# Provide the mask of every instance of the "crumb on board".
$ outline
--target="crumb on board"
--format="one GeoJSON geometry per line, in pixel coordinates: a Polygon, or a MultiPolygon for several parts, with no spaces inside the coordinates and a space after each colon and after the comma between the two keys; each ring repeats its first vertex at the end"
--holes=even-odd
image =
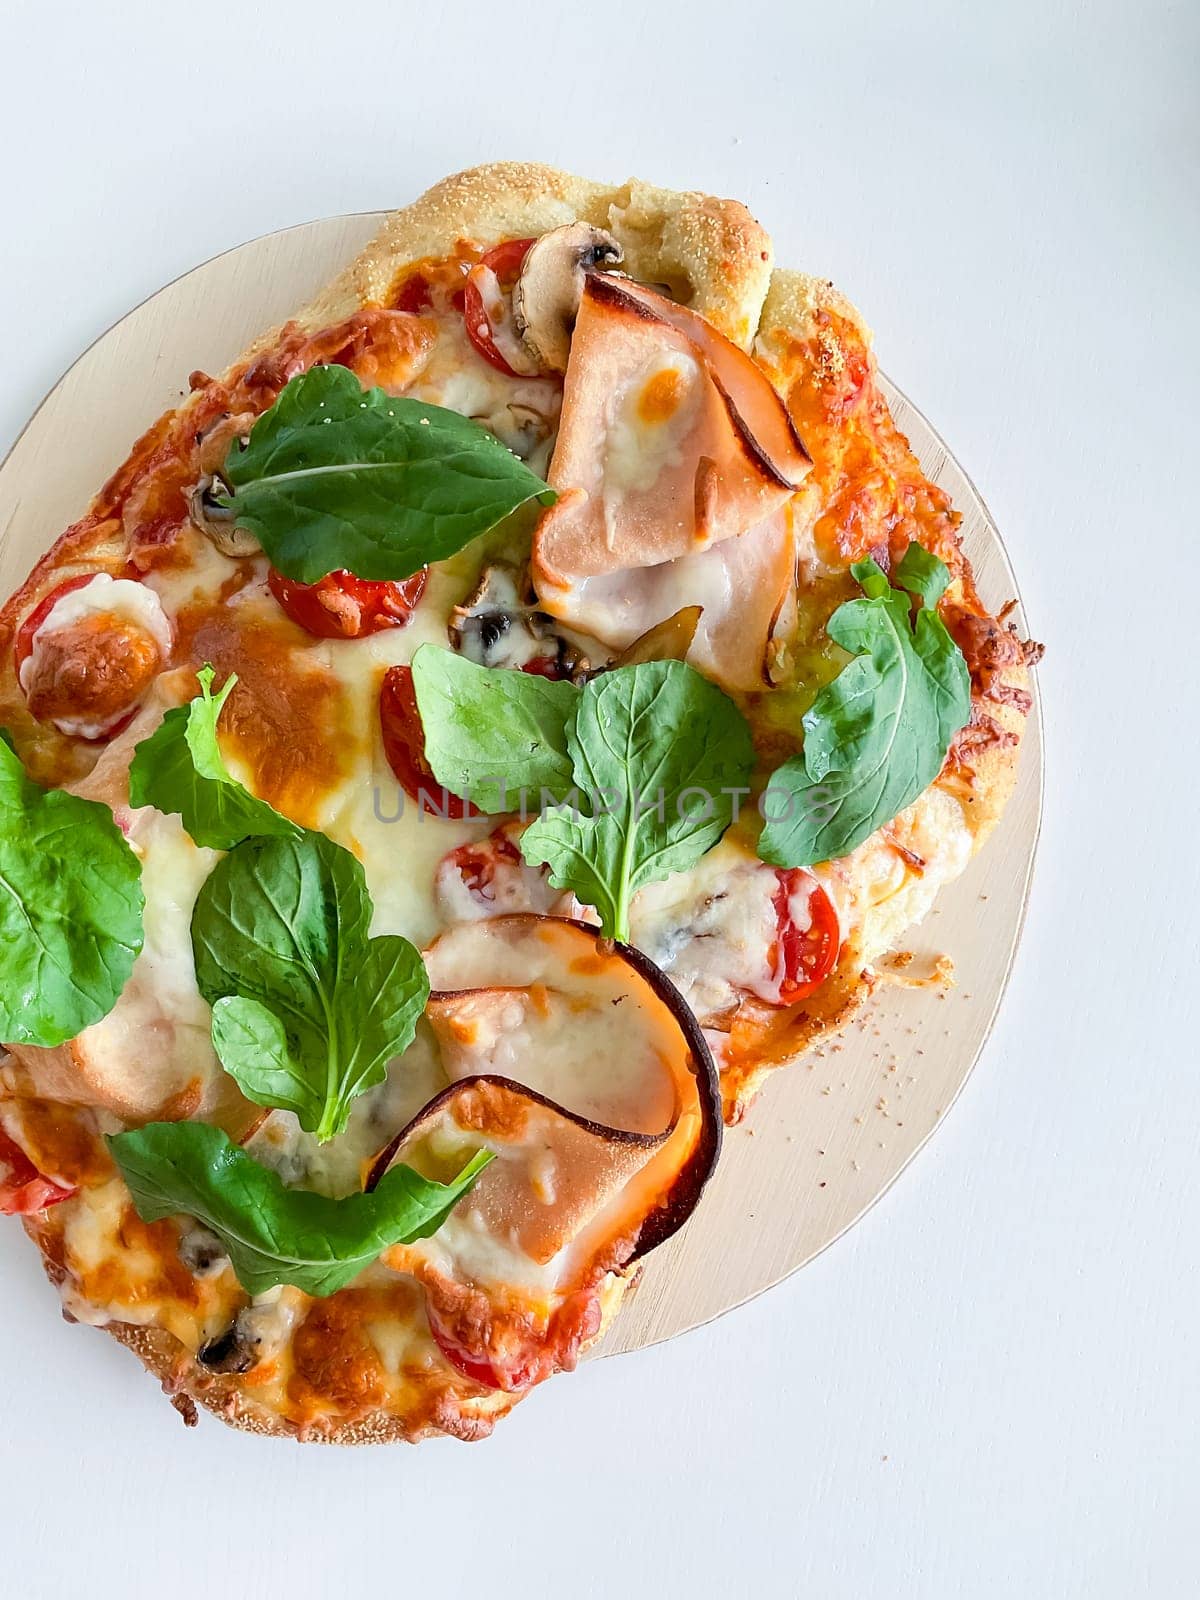
{"type": "Polygon", "coordinates": [[[905,949],[886,957],[879,965],[879,974],[885,981],[902,988],[935,988],[943,991],[955,985],[955,966],[951,956],[944,952],[932,957],[927,971],[920,972],[909,972],[916,959],[914,952],[905,949]]]}

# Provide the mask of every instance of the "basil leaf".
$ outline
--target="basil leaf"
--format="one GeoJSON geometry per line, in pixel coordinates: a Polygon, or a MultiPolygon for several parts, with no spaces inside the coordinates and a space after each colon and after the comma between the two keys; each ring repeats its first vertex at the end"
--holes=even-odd
{"type": "Polygon", "coordinates": [[[620,668],[590,681],[581,692],[565,734],[576,785],[591,804],[592,816],[572,807],[553,808],[534,821],[521,837],[522,853],[531,864],[547,864],[554,886],[570,890],[599,911],[606,936],[628,939],[630,899],[639,887],[688,868],[720,839],[733,817],[733,793],[746,790],[753,759],[751,736],[742,714],[723,692],[681,661],[660,661],[620,668]]]}
{"type": "Polygon", "coordinates": [[[911,803],[938,777],[952,739],[970,718],[970,677],[964,658],[935,609],[950,577],[943,563],[914,542],[894,570],[895,588],[871,558],[851,567],[865,597],[842,604],[827,623],[828,636],[856,657],[820,693],[803,719],[804,749],[773,773],[763,799],[765,821],[758,847],[763,861],[786,867],[804,866],[847,854],[911,803]],[[914,619],[910,595],[923,601],[914,619]]]}
{"type": "Polygon", "coordinates": [[[151,805],[163,813],[179,813],[186,831],[196,844],[226,851],[252,835],[298,837],[301,829],[256,797],[230,774],[220,751],[216,723],[238,678],[231,673],[218,695],[211,694],[215,670],[208,663],[196,673],[201,693],[186,705],[170,709],[155,732],[136,746],[130,768],[130,797],[133,807],[151,805]]]}
{"type": "Polygon", "coordinates": [[[338,568],[370,580],[405,579],[426,564],[452,555],[534,497],[550,505],[555,497],[549,487],[484,428],[452,411],[362,387],[354,374],[342,366],[321,366],[290,380],[270,409],[255,421],[247,443],[233,442],[222,472],[234,493],[219,500],[259,540],[274,566],[287,576],[310,584],[338,568]]]}
{"type": "Polygon", "coordinates": [[[191,923],[196,976],[201,995],[214,1007],[213,1044],[224,1066],[253,1103],[292,1109],[305,1129],[325,1141],[344,1129],[352,1100],[384,1079],[387,1062],[409,1046],[430,990],[420,954],[406,939],[393,935],[368,938],[372,907],[362,867],[352,854],[322,835],[304,831],[295,837],[247,839],[223,858],[200,889],[191,923]]]}
{"type": "Polygon", "coordinates": [[[387,1248],[434,1234],[492,1156],[481,1150],[448,1185],[429,1180],[403,1164],[390,1167],[373,1192],[353,1194],[337,1201],[309,1191],[286,1189],[278,1175],[258,1163],[217,1128],[195,1122],[159,1122],[108,1138],[108,1143],[141,1218],[148,1223],[179,1214],[195,1217],[223,1241],[240,1284],[253,1296],[285,1283],[322,1298],[344,1287],[387,1248]]]}
{"type": "Polygon", "coordinates": [[[468,797],[482,810],[492,815],[517,810],[526,796],[537,807],[544,792],[560,800],[568,796],[573,785],[572,764],[566,748],[566,727],[580,694],[573,685],[514,670],[484,668],[447,649],[422,644],[412,659],[413,682],[425,735],[425,754],[436,778],[448,791],[468,797]]]}
{"type": "Polygon", "coordinates": [[[6,732],[0,731],[0,1041],[53,1047],[71,1039],[112,1011],[143,945],[141,864],[103,804],[37,785],[28,778],[6,732]]]}

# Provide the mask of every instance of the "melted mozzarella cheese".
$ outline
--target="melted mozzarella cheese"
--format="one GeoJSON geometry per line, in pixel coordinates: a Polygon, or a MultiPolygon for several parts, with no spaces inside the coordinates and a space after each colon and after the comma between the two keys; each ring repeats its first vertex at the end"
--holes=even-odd
{"type": "Polygon", "coordinates": [[[299,1184],[336,1198],[362,1190],[367,1169],[396,1133],[408,1123],[447,1082],[435,1042],[427,1024],[421,1023],[410,1048],[390,1063],[385,1081],[354,1100],[345,1131],[324,1145],[301,1128],[297,1118],[290,1112],[274,1111],[247,1146],[256,1159],[276,1171],[287,1185],[299,1184]]]}
{"type": "Polygon", "coordinates": [[[772,956],[777,940],[777,916],[773,901],[778,885],[776,873],[728,838],[702,858],[695,868],[644,888],[634,897],[630,918],[632,942],[667,973],[700,1019],[721,1015],[747,994],[777,1002],[781,976],[772,956]]]}
{"type": "Polygon", "coordinates": [[[473,349],[458,318],[443,322],[435,347],[419,375],[404,391],[406,397],[445,407],[481,423],[516,454],[529,461],[534,470],[541,472],[548,459],[561,407],[561,387],[556,380],[533,377],[511,378],[491,366],[473,349]]]}
{"type": "Polygon", "coordinates": [[[117,813],[140,863],[145,901],[143,947],[112,1011],[82,1032],[74,1046],[83,1061],[94,1063],[98,1076],[106,1076],[105,1063],[115,1064],[139,1112],[149,1116],[180,1094],[203,1095],[222,1073],[211,1043],[211,1011],[197,989],[189,924],[199,890],[218,860],[218,852],[196,846],[186,834],[177,816],[165,816],[149,807],[117,813]]]}
{"type": "Polygon", "coordinates": [[[873,961],[893,946],[907,928],[919,924],[930,911],[941,887],[961,875],[970,860],[974,842],[958,800],[935,785],[883,830],[872,836],[839,867],[853,901],[851,916],[870,936],[863,946],[864,960],[873,961]],[[922,865],[914,871],[896,846],[916,857],[922,865]]]}
{"type": "Polygon", "coordinates": [[[434,878],[444,855],[463,842],[483,838],[494,824],[487,819],[449,819],[425,812],[404,791],[387,764],[378,730],[378,688],[387,667],[409,663],[417,647],[424,642],[446,645],[446,619],[453,601],[461,596],[463,581],[446,570],[434,572],[411,622],[404,628],[383,631],[361,640],[330,643],[328,659],[352,699],[358,726],[354,730],[368,754],[323,801],[317,826],[361,859],[375,907],[372,933],[401,933],[419,945],[428,942],[442,925],[435,905],[434,878]]]}

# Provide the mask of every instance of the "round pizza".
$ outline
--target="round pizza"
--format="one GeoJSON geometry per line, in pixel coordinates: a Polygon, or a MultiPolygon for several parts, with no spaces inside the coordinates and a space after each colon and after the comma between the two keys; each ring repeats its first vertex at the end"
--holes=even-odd
{"type": "Polygon", "coordinates": [[[688,1221],[733,1124],[770,1072],[840,1026],[872,990],[874,967],[979,848],[1010,795],[1037,650],[977,594],[948,498],[926,478],[888,411],[864,321],[829,282],[773,267],[771,240],[740,204],[633,182],[612,188],[537,166],[502,163],[451,177],[400,212],[320,296],[217,376],[193,371],[186,400],[151,426],[0,614],[0,1209],[21,1216],[71,1319],[102,1327],[137,1353],[190,1423],[201,1405],[248,1430],[339,1442],[484,1435],[526,1392],[600,1338],[646,1255],[688,1221]]]}

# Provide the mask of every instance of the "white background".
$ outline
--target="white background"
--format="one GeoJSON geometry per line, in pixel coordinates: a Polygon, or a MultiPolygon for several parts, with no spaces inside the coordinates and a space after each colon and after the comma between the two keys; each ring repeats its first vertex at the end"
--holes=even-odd
{"type": "Polygon", "coordinates": [[[76,354],[136,301],[202,259],[254,235],[312,217],[402,203],[445,172],[497,156],[543,159],[598,178],[644,177],[742,197],[773,231],[780,261],[832,275],[868,312],[885,366],[945,433],[1004,529],[1035,633],[1046,640],[1047,804],[1031,917],[999,1026],[953,1116],[903,1180],[852,1234],[781,1289],[673,1345],[589,1366],[536,1392],[485,1445],[338,1453],[245,1439],[208,1422],[191,1434],[116,1344],[58,1321],[54,1299],[14,1223],[0,1233],[0,1591],[21,1597],[369,1593],[457,1595],[1171,1597],[1197,1593],[1200,1031],[1197,998],[1197,515],[1195,500],[1200,253],[1200,13],[1194,3],[913,5],[710,0],[540,5],[345,3],[74,7],[0,3],[1,448],[76,354]]]}

